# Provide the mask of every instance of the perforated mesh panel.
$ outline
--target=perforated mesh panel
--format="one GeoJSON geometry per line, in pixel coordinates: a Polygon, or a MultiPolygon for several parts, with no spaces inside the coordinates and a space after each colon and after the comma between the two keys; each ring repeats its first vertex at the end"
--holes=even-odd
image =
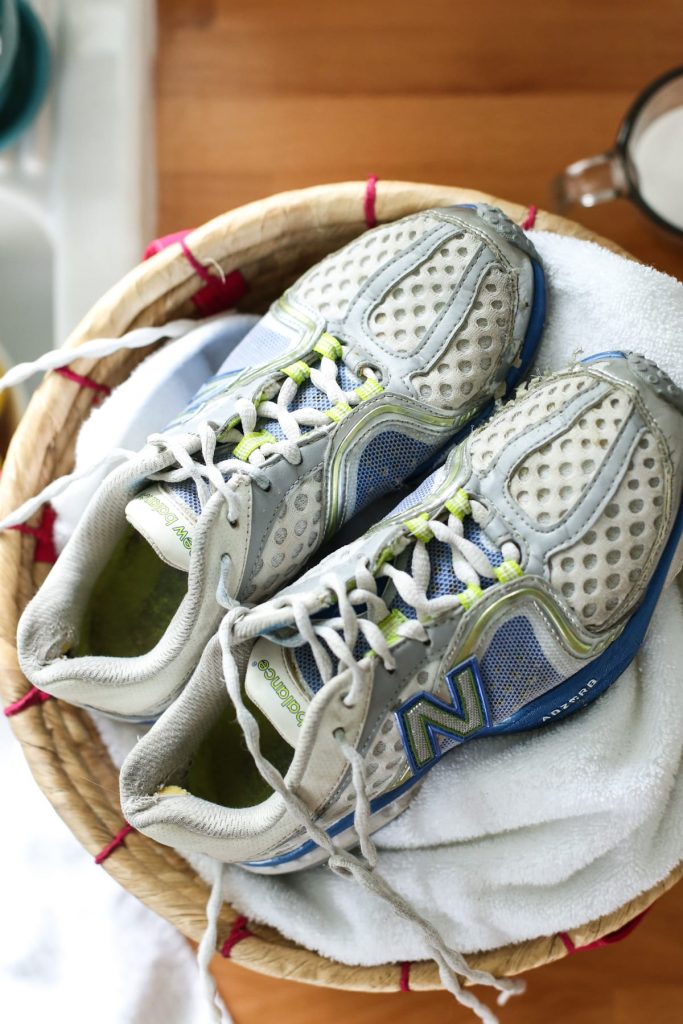
{"type": "Polygon", "coordinates": [[[250,589],[246,599],[252,601],[258,600],[284,585],[298,571],[319,545],[322,539],[322,467],[320,466],[299,481],[298,485],[287,493],[279,506],[271,531],[264,542],[261,559],[254,568],[250,589]]]}
{"type": "Polygon", "coordinates": [[[648,581],[648,572],[661,547],[666,526],[662,518],[668,471],[654,436],[648,432],[642,437],[617,490],[597,521],[577,542],[554,555],[550,560],[550,581],[588,628],[597,630],[622,615],[639,600],[648,581]]]}
{"type": "Polygon", "coordinates": [[[522,707],[550,690],[563,681],[563,676],[557,671],[546,657],[527,616],[517,615],[502,624],[495,633],[480,661],[480,669],[495,724],[509,717],[522,707]]]}
{"type": "Polygon", "coordinates": [[[435,220],[426,215],[418,214],[389,225],[379,227],[367,232],[337,252],[327,257],[305,274],[293,288],[293,294],[318,311],[329,320],[343,316],[351,300],[368,277],[396,255],[399,250],[416,241],[435,226],[435,220]]]}
{"type": "Polygon", "coordinates": [[[194,482],[189,480],[176,484],[166,484],[167,489],[176,497],[182,501],[196,515],[201,514],[201,506],[196,486],[194,482]]]}
{"type": "Polygon", "coordinates": [[[354,508],[346,510],[345,518],[357,512],[373,499],[384,494],[403,483],[409,477],[428,459],[437,446],[429,445],[395,431],[386,431],[371,440],[359,459],[357,471],[356,499],[354,508]]]}
{"type": "Polygon", "coordinates": [[[481,243],[475,235],[463,229],[459,231],[420,265],[407,275],[386,294],[374,309],[369,319],[369,328],[378,340],[393,350],[405,353],[413,351],[440,312],[450,301],[461,282],[463,273],[481,243]]]}
{"type": "Polygon", "coordinates": [[[511,477],[509,486],[511,495],[528,516],[544,526],[558,523],[574,507],[586,489],[595,478],[611,446],[617,437],[621,426],[630,414],[632,403],[625,390],[615,390],[590,409],[585,410],[577,421],[564,434],[538,449],[522,462],[511,477]]]}
{"type": "Polygon", "coordinates": [[[522,389],[514,402],[505,406],[482,427],[473,434],[468,444],[474,470],[479,473],[484,472],[493,458],[506,442],[524,432],[554,411],[562,407],[595,380],[584,373],[577,372],[558,379],[529,386],[527,395],[522,389]]]}
{"type": "Polygon", "coordinates": [[[421,502],[438,487],[444,477],[445,473],[444,468],[442,467],[428,476],[417,488],[403,499],[390,513],[392,517],[403,513],[421,502]]]}
{"type": "Polygon", "coordinates": [[[497,266],[492,266],[480,283],[476,299],[463,324],[452,337],[434,365],[427,372],[413,374],[411,380],[417,396],[426,402],[443,409],[456,410],[481,393],[492,393],[496,374],[503,356],[512,338],[515,312],[512,285],[509,275],[497,266]]]}

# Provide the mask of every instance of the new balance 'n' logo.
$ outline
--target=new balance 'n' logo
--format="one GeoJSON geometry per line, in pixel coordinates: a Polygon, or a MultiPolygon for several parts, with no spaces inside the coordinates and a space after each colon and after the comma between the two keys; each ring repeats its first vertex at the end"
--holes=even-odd
{"type": "Polygon", "coordinates": [[[430,767],[442,756],[443,751],[439,742],[439,735],[461,742],[490,725],[490,716],[477,659],[472,657],[452,668],[445,676],[452,702],[449,704],[426,692],[418,694],[408,700],[395,713],[408,759],[414,772],[430,767]]]}

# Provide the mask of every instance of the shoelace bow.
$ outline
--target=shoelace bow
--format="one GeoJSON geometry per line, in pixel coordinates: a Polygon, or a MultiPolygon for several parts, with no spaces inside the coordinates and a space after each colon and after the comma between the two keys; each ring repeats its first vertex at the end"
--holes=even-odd
{"type": "MultiPolygon", "coordinates": [[[[357,566],[355,586],[350,592],[332,576],[321,581],[338,602],[339,617],[314,622],[304,597],[288,599],[287,606],[302,638],[310,644],[324,683],[344,670],[350,671],[352,683],[344,700],[351,706],[360,694],[360,688],[370,686],[374,658],[355,659],[353,649],[361,633],[377,656],[389,670],[396,666],[385,624],[391,620],[391,612],[377,592],[377,578],[389,577],[400,596],[415,609],[419,618],[392,625],[395,635],[425,642],[429,637],[420,620],[444,613],[459,605],[468,607],[481,595],[480,576],[506,580],[522,574],[519,549],[510,541],[502,545],[503,564],[494,568],[485,554],[464,536],[463,518],[468,514],[480,525],[487,516],[487,510],[461,490],[445,505],[449,513],[448,523],[422,516],[404,523],[415,539],[410,573],[385,562],[374,575],[364,559],[357,566]],[[431,568],[427,545],[433,537],[451,546],[454,573],[466,586],[464,593],[427,598],[431,568]],[[325,645],[339,661],[336,672],[325,645]],[[367,614],[361,618],[355,606],[365,606],[367,614]]],[[[359,842],[360,856],[336,846],[323,827],[317,823],[306,803],[287,784],[282,774],[261,754],[258,723],[244,703],[234,648],[257,631],[248,626],[249,613],[234,605],[226,614],[219,630],[226,686],[248,748],[263,779],[281,797],[293,819],[308,837],[328,854],[328,864],[335,873],[351,879],[390,905],[399,916],[419,929],[439,969],[442,984],[463,1005],[469,1008],[486,1024],[497,1024],[495,1013],[460,983],[460,979],[497,988],[499,1006],[525,989],[522,981],[496,978],[488,972],[471,968],[462,954],[448,947],[436,928],[377,873],[377,851],[371,836],[371,807],[363,756],[346,739],[342,729],[334,734],[349,765],[355,797],[354,828],[359,842]]]]}

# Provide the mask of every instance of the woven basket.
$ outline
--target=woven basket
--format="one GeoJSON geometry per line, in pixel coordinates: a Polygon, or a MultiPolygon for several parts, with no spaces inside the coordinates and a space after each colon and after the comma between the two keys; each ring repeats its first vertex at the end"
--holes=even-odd
{"type": "MultiPolygon", "coordinates": [[[[167,319],[207,312],[207,295],[213,308],[238,298],[239,309],[260,312],[311,264],[375,223],[392,220],[427,207],[484,200],[500,206],[518,223],[528,214],[524,208],[475,192],[437,186],[375,181],[337,184],[277,195],[226,213],[172,244],[132,271],[102,298],[66,343],[74,348],[94,336],[117,336],[136,326],[163,324],[167,319]]],[[[24,533],[13,532],[0,536],[0,691],[13,712],[10,721],[37,782],[81,843],[123,886],[172,923],[187,937],[198,941],[204,929],[208,888],[177,853],[139,834],[126,832],[119,805],[117,772],[88,714],[54,699],[44,700],[30,688],[18,668],[15,646],[16,625],[22,609],[47,574],[54,553],[49,534],[49,509],[24,533]]],[[[4,514],[71,467],[78,429],[101,391],[121,383],[150,350],[118,353],[97,363],[83,360],[74,365],[69,378],[50,372],[36,393],[11,444],[0,486],[0,512],[4,514]]],[[[226,943],[234,961],[265,974],[326,986],[369,991],[390,991],[399,989],[403,969],[398,964],[350,968],[287,941],[272,929],[251,924],[243,941],[226,943]]],[[[513,975],[565,956],[569,950],[589,944],[626,926],[676,882],[683,872],[682,864],[666,880],[616,911],[569,933],[540,938],[471,957],[471,963],[500,975],[513,975]]],[[[535,223],[540,228],[595,241],[618,253],[618,247],[569,221],[541,212],[535,223]]],[[[414,963],[409,982],[412,990],[441,987],[433,962],[414,963]]],[[[219,922],[219,949],[234,931],[236,912],[225,904],[219,922]]]]}

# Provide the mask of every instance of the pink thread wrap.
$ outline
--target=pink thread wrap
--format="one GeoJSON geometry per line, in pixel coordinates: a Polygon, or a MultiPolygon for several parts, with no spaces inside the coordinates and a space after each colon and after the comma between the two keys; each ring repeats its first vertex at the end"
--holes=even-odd
{"type": "Polygon", "coordinates": [[[118,847],[122,845],[126,837],[135,830],[130,824],[126,823],[115,835],[110,841],[94,858],[95,864],[99,865],[105,861],[118,847]]]}
{"type": "Polygon", "coordinates": [[[54,526],[56,519],[56,513],[50,505],[45,504],[40,523],[36,528],[24,523],[14,525],[8,528],[22,534],[34,537],[36,541],[33,558],[35,562],[41,562],[53,565],[57,558],[57,553],[54,538],[54,526]]]}
{"type": "Polygon", "coordinates": [[[614,931],[594,941],[581,946],[576,946],[566,932],[557,933],[569,955],[589,950],[607,947],[622,941],[630,936],[641,923],[652,908],[648,907],[630,921],[614,931]]]}
{"type": "Polygon", "coordinates": [[[365,222],[368,228],[372,228],[377,225],[376,210],[377,183],[378,179],[376,175],[370,175],[366,183],[364,202],[364,214],[365,222]]]}
{"type": "Polygon", "coordinates": [[[223,958],[230,958],[234,946],[241,941],[253,935],[248,926],[248,921],[245,915],[240,915],[234,920],[229,934],[221,947],[220,954],[223,958]]]}
{"type": "Polygon", "coordinates": [[[534,227],[538,211],[537,205],[530,205],[524,218],[520,225],[523,230],[528,230],[534,227]]]}
{"type": "Polygon", "coordinates": [[[37,706],[50,699],[50,695],[40,690],[33,685],[20,699],[8,705],[3,710],[4,717],[11,717],[18,714],[31,707],[37,706]]]}

